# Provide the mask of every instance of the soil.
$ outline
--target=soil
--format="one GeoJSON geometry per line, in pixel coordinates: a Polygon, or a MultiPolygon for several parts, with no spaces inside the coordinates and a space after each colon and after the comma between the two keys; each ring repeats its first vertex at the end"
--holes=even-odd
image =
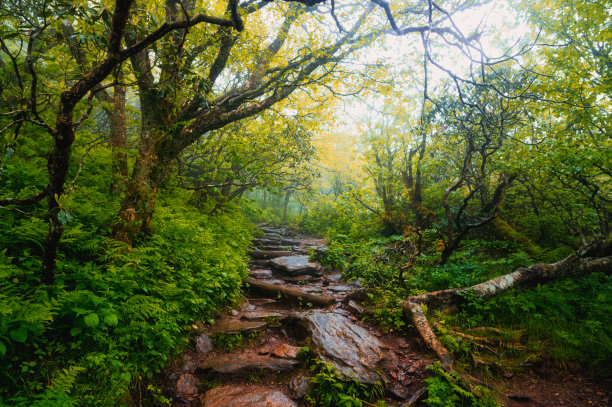
{"type": "Polygon", "coordinates": [[[590,406],[607,407],[612,406],[612,378],[596,377],[583,371],[570,372],[565,368],[556,366],[552,363],[545,363],[526,370],[522,374],[508,378],[497,384],[504,395],[501,401],[504,406],[513,407],[569,406],[573,407],[590,406]]]}

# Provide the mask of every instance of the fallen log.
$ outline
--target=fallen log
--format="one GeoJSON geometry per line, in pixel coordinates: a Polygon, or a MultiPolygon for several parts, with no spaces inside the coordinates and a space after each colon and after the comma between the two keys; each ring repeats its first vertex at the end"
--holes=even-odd
{"type": "Polygon", "coordinates": [[[321,306],[328,306],[335,303],[335,299],[327,296],[308,293],[301,290],[274,284],[266,283],[251,278],[247,278],[242,281],[249,285],[249,289],[272,298],[275,298],[279,296],[284,299],[295,303],[316,305],[321,306]]]}
{"type": "Polygon", "coordinates": [[[537,264],[527,267],[520,268],[513,272],[470,287],[444,290],[428,293],[407,298],[402,306],[405,318],[411,322],[427,346],[434,351],[445,368],[452,369],[453,355],[445,349],[433,331],[421,306],[425,305],[430,309],[463,304],[466,300],[466,296],[486,299],[513,288],[522,287],[528,287],[566,277],[587,275],[594,272],[602,272],[608,274],[612,273],[612,242],[606,243],[594,243],[586,248],[572,254],[559,262],[550,264],[537,264]]]}

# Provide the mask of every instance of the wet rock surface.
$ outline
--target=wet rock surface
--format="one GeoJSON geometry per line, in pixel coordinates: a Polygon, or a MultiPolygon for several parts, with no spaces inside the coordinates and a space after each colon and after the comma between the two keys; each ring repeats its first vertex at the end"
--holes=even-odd
{"type": "Polygon", "coordinates": [[[317,263],[310,262],[308,256],[304,255],[299,255],[297,256],[285,256],[276,258],[270,261],[270,265],[275,269],[282,273],[292,276],[305,275],[305,274],[314,275],[318,274],[320,268],[317,263]]]}
{"type": "Polygon", "coordinates": [[[244,407],[248,406],[253,407],[287,407],[298,406],[286,395],[277,389],[260,386],[240,386],[229,385],[217,387],[207,392],[203,403],[204,407],[244,407]]]}
{"type": "Polygon", "coordinates": [[[293,369],[299,363],[294,360],[286,359],[263,355],[226,354],[209,358],[203,361],[198,367],[199,370],[211,370],[218,373],[238,373],[250,370],[260,370],[285,371],[293,369]]]}
{"type": "Polygon", "coordinates": [[[205,354],[211,351],[214,347],[212,340],[208,335],[204,334],[201,334],[196,341],[196,347],[197,351],[201,354],[205,354]]]}
{"type": "Polygon", "coordinates": [[[344,377],[354,379],[362,383],[375,383],[381,379],[380,375],[376,372],[378,363],[383,359],[385,351],[379,339],[367,330],[353,323],[345,316],[335,313],[316,311],[302,314],[298,318],[306,323],[307,327],[311,334],[316,351],[324,361],[331,363],[344,377]]]}
{"type": "Polygon", "coordinates": [[[192,398],[196,396],[198,392],[198,381],[194,375],[186,373],[181,375],[177,380],[176,389],[177,394],[182,398],[192,398]]]}

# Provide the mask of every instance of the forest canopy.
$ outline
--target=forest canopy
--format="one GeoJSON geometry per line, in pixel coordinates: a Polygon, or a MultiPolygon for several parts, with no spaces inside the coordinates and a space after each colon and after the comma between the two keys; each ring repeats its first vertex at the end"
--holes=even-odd
{"type": "MultiPolygon", "coordinates": [[[[193,321],[208,321],[220,310],[237,302],[248,271],[248,256],[256,223],[285,224],[328,240],[328,249],[320,262],[369,287],[377,322],[400,331],[409,329],[400,309],[403,299],[436,290],[469,287],[534,263],[553,263],[588,245],[609,248],[612,192],[612,7],[604,0],[473,1],[297,0],[144,1],[122,0],[0,0],[0,402],[12,405],[129,405],[149,391],[143,389],[189,341],[193,321]]],[[[572,295],[580,296],[581,318],[590,326],[577,329],[587,338],[568,338],[571,328],[558,328],[553,350],[571,344],[565,358],[600,367],[612,362],[610,316],[610,283],[608,271],[546,288],[564,301],[572,295]],[[591,288],[596,294],[591,305],[582,295],[591,288]]],[[[549,310],[555,308],[529,291],[496,299],[490,309],[472,302],[467,324],[490,322],[512,300],[549,310]]],[[[535,324],[505,316],[500,321],[510,326],[535,324]]]]}

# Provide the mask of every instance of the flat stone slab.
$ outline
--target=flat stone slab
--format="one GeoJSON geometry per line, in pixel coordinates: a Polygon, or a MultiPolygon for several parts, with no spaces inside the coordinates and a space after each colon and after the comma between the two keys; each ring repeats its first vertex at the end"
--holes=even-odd
{"type": "Polygon", "coordinates": [[[254,259],[270,259],[287,256],[291,256],[292,252],[291,251],[269,250],[255,250],[250,253],[250,256],[254,259]]]}
{"type": "Polygon", "coordinates": [[[211,327],[209,331],[209,335],[220,334],[240,333],[243,332],[256,331],[265,328],[266,323],[262,321],[243,321],[236,319],[225,319],[216,323],[211,327]]]}
{"type": "Polygon", "coordinates": [[[285,281],[280,279],[257,279],[264,283],[277,285],[281,285],[285,284],[285,281]]]}
{"type": "Polygon", "coordinates": [[[328,289],[326,290],[337,292],[347,292],[352,290],[352,288],[346,285],[340,285],[336,286],[330,285],[324,288],[328,289]]]}
{"type": "Polygon", "coordinates": [[[249,273],[250,276],[254,278],[261,279],[273,278],[273,273],[271,270],[267,269],[261,269],[257,270],[251,270],[249,273]]]}
{"type": "Polygon", "coordinates": [[[220,386],[210,390],[206,393],[203,405],[205,407],[278,407],[298,407],[293,401],[283,393],[277,389],[260,386],[227,385],[225,386],[220,386]]]}
{"type": "Polygon", "coordinates": [[[287,282],[294,283],[311,282],[320,280],[320,277],[318,277],[310,275],[304,274],[306,275],[290,276],[280,276],[281,279],[287,282]]]}
{"type": "Polygon", "coordinates": [[[298,315],[300,319],[305,322],[306,326],[311,333],[314,349],[324,361],[332,364],[343,376],[354,379],[362,383],[374,383],[382,379],[376,371],[378,363],[383,359],[385,355],[382,344],[375,336],[365,329],[353,323],[345,316],[335,313],[313,311],[298,315]]]}
{"type": "Polygon", "coordinates": [[[271,260],[270,263],[274,268],[288,275],[293,276],[308,274],[314,275],[318,273],[320,266],[316,263],[309,261],[308,256],[304,255],[297,256],[289,256],[279,257],[271,260]]]}
{"type": "Polygon", "coordinates": [[[198,369],[203,370],[211,370],[218,373],[231,374],[251,370],[287,371],[292,369],[300,363],[295,360],[274,357],[266,355],[232,354],[224,354],[209,358],[199,364],[198,369]]]}

